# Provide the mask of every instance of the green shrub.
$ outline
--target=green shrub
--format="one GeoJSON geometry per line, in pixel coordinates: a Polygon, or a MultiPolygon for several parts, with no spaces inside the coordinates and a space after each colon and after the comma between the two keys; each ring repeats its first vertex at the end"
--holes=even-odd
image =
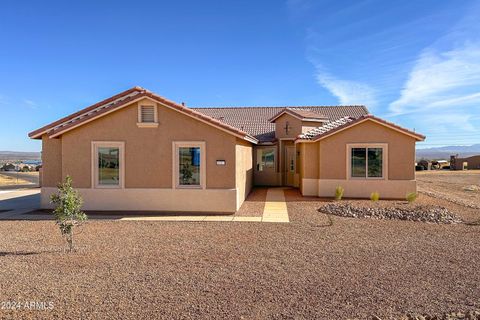
{"type": "Polygon", "coordinates": [[[417,198],[418,197],[417,193],[413,192],[409,193],[408,194],[407,192],[406,199],[409,203],[413,203],[417,198]]]}
{"type": "Polygon", "coordinates": [[[337,186],[335,190],[335,200],[341,200],[343,196],[344,192],[344,188],[341,186],[337,186]]]}
{"type": "Polygon", "coordinates": [[[370,198],[373,202],[375,202],[379,201],[380,198],[380,194],[377,192],[372,192],[370,198]]]}
{"type": "Polygon", "coordinates": [[[78,192],[72,186],[72,180],[70,176],[67,176],[65,182],[58,185],[58,193],[51,195],[51,203],[57,205],[53,212],[55,216],[56,222],[59,226],[62,236],[64,236],[69,246],[69,250],[72,251],[74,247],[74,228],[80,225],[87,220],[87,215],[80,210],[83,203],[82,199],[78,192]]]}

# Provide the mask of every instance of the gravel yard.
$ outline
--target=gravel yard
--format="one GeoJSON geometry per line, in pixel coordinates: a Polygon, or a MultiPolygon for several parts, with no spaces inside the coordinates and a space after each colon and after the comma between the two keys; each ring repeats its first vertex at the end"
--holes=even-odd
{"type": "MultiPolygon", "coordinates": [[[[408,313],[438,313],[480,309],[480,274],[477,263],[480,258],[480,226],[461,224],[433,224],[405,221],[344,218],[322,214],[316,210],[326,202],[316,198],[302,198],[295,189],[285,191],[291,223],[181,222],[162,222],[90,220],[77,235],[79,250],[71,254],[62,253],[63,244],[57,228],[52,221],[0,221],[0,302],[17,301],[53,302],[53,309],[45,311],[21,310],[0,310],[0,318],[36,319],[40,318],[83,319],[94,318],[123,319],[156,318],[210,319],[215,318],[253,319],[274,318],[370,319],[373,314],[385,319],[408,313]]],[[[474,221],[479,219],[479,211],[444,202],[465,220],[474,221]]],[[[420,195],[418,203],[440,202],[433,198],[420,195]]],[[[261,201],[261,190],[252,198],[261,201]]]]}
{"type": "Polygon", "coordinates": [[[441,170],[436,171],[427,171],[417,172],[416,175],[419,191],[434,197],[446,199],[475,208],[480,209],[480,170],[457,171],[441,170]]]}
{"type": "Polygon", "coordinates": [[[255,188],[249,195],[242,205],[242,207],[234,214],[237,216],[241,216],[260,217],[262,216],[267,192],[268,188],[255,188]]]}

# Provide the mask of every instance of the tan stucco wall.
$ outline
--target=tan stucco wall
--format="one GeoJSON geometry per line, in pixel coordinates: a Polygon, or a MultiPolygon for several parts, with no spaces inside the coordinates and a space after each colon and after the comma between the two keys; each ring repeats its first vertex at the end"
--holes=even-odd
{"type": "Polygon", "coordinates": [[[379,192],[381,199],[405,199],[406,195],[411,192],[416,192],[416,180],[355,180],[333,179],[302,179],[302,194],[306,196],[331,197],[335,197],[335,190],[337,186],[342,186],[344,189],[344,198],[370,198],[372,192],[379,192]]]}
{"type": "Polygon", "coordinates": [[[306,121],[302,121],[302,133],[308,132],[309,131],[315,128],[319,127],[323,125],[324,124],[320,122],[306,121]]]}
{"type": "MultiPolygon", "coordinates": [[[[415,139],[399,132],[371,121],[366,121],[351,128],[338,133],[318,142],[321,156],[320,160],[319,175],[320,179],[346,179],[347,175],[347,166],[346,145],[350,143],[384,143],[388,144],[388,178],[391,180],[411,180],[415,179],[414,163],[415,161],[415,139]]],[[[306,167],[315,167],[315,161],[309,161],[306,167]]]]}
{"type": "Polygon", "coordinates": [[[58,183],[62,181],[62,139],[51,139],[45,134],[42,138],[42,156],[41,185],[48,187],[56,187],[58,183]]]}
{"type": "Polygon", "coordinates": [[[301,156],[303,159],[302,163],[303,167],[303,178],[316,179],[319,177],[319,161],[320,163],[319,156],[319,143],[305,143],[301,151],[301,156]]]}
{"type": "MultiPolygon", "coordinates": [[[[103,189],[77,188],[84,201],[83,210],[120,211],[152,211],[185,212],[226,213],[232,213],[236,211],[236,189],[172,189],[158,188],[142,189],[138,188],[124,189],[103,189]]],[[[55,193],[58,189],[50,187],[42,187],[41,192],[41,208],[45,209],[49,209],[53,207],[49,200],[51,194],[55,193]]]]}
{"type": "Polygon", "coordinates": [[[91,187],[91,141],[125,141],[125,188],[171,188],[173,164],[172,157],[172,141],[206,141],[206,189],[225,188],[231,189],[235,188],[235,152],[236,138],[225,132],[163,106],[158,105],[158,114],[159,126],[155,128],[138,128],[137,123],[138,102],[125,108],[86,124],[67,133],[62,136],[62,150],[63,154],[62,169],[63,176],[68,174],[72,176],[75,187],[86,188],[91,187]],[[226,166],[216,166],[216,160],[226,160],[226,166]]]}
{"type": "Polygon", "coordinates": [[[376,191],[380,192],[382,198],[404,198],[407,192],[416,192],[414,164],[415,160],[415,139],[409,136],[371,121],[367,121],[315,143],[300,143],[300,149],[302,158],[300,172],[300,187],[303,195],[316,195],[322,197],[333,197],[336,186],[341,185],[345,190],[344,197],[369,197],[372,192],[376,191]],[[387,173],[388,179],[374,180],[352,180],[347,178],[347,144],[375,143],[387,145],[387,173]]]}
{"type": "Polygon", "coordinates": [[[284,114],[275,120],[275,125],[276,131],[275,129],[276,138],[296,138],[300,133],[304,133],[312,129],[323,125],[321,122],[307,121],[303,121],[288,114],[284,114]],[[290,128],[288,134],[286,133],[285,128],[287,120],[290,128]]]}
{"type": "Polygon", "coordinates": [[[299,135],[302,131],[302,121],[288,114],[283,114],[283,115],[276,119],[275,122],[275,130],[276,138],[294,138],[299,135]],[[286,133],[285,128],[287,120],[289,125],[289,129],[288,134],[286,133]]]}
{"type": "Polygon", "coordinates": [[[253,156],[252,151],[253,149],[251,144],[247,142],[237,139],[236,150],[235,154],[236,160],[236,179],[237,201],[237,210],[238,210],[250,192],[252,187],[253,177],[253,156]]]}

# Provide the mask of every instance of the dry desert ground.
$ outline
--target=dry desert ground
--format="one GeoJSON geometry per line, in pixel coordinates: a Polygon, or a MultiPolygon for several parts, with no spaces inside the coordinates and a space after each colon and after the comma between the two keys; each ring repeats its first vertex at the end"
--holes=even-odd
{"type": "MultiPolygon", "coordinates": [[[[80,229],[77,239],[77,252],[64,253],[65,245],[55,224],[52,220],[0,221],[0,302],[41,302],[50,303],[45,310],[22,308],[15,310],[0,310],[0,318],[15,319],[311,319],[371,319],[374,314],[382,319],[394,319],[406,314],[442,314],[448,312],[466,312],[480,309],[480,241],[479,210],[465,205],[464,200],[479,205],[479,191],[463,191],[462,186],[479,185],[479,172],[418,174],[420,190],[428,190],[428,194],[421,194],[417,203],[443,205],[463,219],[465,223],[443,224],[390,220],[359,219],[328,216],[317,211],[329,200],[301,197],[297,190],[285,190],[290,223],[125,221],[92,219],[80,229]],[[455,203],[446,198],[443,193],[462,201],[455,203]]],[[[242,208],[241,215],[260,214],[266,191],[256,188],[242,208]]]]}

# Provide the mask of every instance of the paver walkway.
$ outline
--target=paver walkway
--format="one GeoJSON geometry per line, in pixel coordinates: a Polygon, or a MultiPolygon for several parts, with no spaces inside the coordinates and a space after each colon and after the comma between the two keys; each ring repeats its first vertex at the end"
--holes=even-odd
{"type": "Polygon", "coordinates": [[[262,222],[262,217],[248,217],[244,216],[224,215],[202,215],[198,216],[149,216],[145,217],[140,216],[136,217],[123,217],[119,220],[128,221],[197,221],[220,222],[262,222]]]}
{"type": "Polygon", "coordinates": [[[284,188],[270,188],[267,192],[264,210],[262,217],[237,216],[233,215],[207,215],[185,216],[162,216],[140,217],[142,216],[134,217],[123,217],[119,220],[136,221],[210,221],[219,222],[223,221],[244,222],[261,222],[282,223],[289,222],[288,212],[285,200],[284,192],[284,188]]]}
{"type": "Polygon", "coordinates": [[[265,205],[262,220],[262,222],[289,222],[289,219],[287,207],[285,200],[284,189],[282,188],[270,188],[267,192],[265,205]]]}
{"type": "MultiPolygon", "coordinates": [[[[108,215],[106,216],[92,215],[90,219],[106,219],[134,221],[208,221],[220,222],[222,221],[229,222],[259,222],[282,223],[289,222],[289,218],[284,193],[284,188],[268,188],[263,212],[263,216],[210,215],[196,215],[188,216],[184,215],[160,216],[134,216],[108,215]]],[[[0,220],[10,220],[14,219],[25,220],[52,219],[51,214],[25,214],[39,208],[40,204],[40,189],[35,189],[4,191],[0,191],[0,220]]]]}

